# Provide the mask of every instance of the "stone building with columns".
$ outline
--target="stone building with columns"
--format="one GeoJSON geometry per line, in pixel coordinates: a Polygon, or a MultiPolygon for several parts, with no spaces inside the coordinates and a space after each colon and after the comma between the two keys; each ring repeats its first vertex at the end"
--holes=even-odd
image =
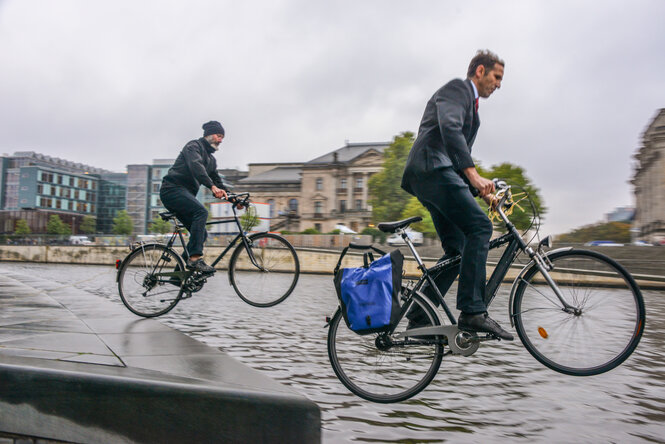
{"type": "Polygon", "coordinates": [[[304,163],[294,163],[250,164],[248,176],[237,182],[236,188],[238,192],[249,191],[254,201],[270,204],[271,228],[298,231],[314,228],[323,233],[331,231],[339,224],[344,225],[355,231],[360,231],[371,223],[371,207],[369,203],[368,182],[371,176],[382,169],[383,159],[383,151],[390,145],[386,143],[346,143],[343,147],[304,163]]]}
{"type": "Polygon", "coordinates": [[[658,242],[665,241],[665,109],[661,109],[644,132],[642,146],[634,156],[637,162],[632,183],[634,187],[636,205],[633,226],[633,230],[637,238],[649,242],[658,242]]]}

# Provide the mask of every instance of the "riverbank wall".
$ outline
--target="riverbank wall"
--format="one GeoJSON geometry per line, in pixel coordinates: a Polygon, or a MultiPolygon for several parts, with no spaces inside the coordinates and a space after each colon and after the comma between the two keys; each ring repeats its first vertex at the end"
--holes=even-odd
{"type": "MultiPolygon", "coordinates": [[[[0,245],[0,261],[17,262],[31,262],[61,264],[102,265],[115,266],[117,260],[123,260],[130,251],[129,247],[88,245],[52,246],[45,245],[37,246],[0,245]]],[[[598,251],[615,259],[632,273],[642,288],[665,289],[665,247],[581,247],[586,249],[598,251]]],[[[297,248],[301,272],[316,274],[332,274],[341,253],[340,249],[297,248]]],[[[405,256],[405,276],[409,278],[418,278],[420,274],[415,261],[406,247],[400,247],[405,256]]],[[[433,266],[437,260],[440,247],[431,247],[424,249],[418,248],[426,265],[433,266]]],[[[362,265],[362,254],[351,249],[343,260],[342,267],[356,267],[362,265]]],[[[512,282],[528,262],[527,257],[520,257],[506,275],[505,282],[512,282]]],[[[208,246],[205,251],[206,262],[212,263],[223,250],[222,246],[208,246]]],[[[491,274],[500,257],[502,250],[492,250],[488,259],[487,276],[491,274]]],[[[224,258],[216,265],[219,270],[226,270],[232,252],[228,252],[224,258]]],[[[379,245],[382,250],[389,251],[395,247],[379,245]]]]}

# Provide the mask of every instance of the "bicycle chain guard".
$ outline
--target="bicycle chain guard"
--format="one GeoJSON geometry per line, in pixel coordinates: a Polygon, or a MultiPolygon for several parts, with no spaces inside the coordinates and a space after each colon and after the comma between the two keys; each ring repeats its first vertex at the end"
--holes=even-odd
{"type": "Polygon", "coordinates": [[[421,327],[393,334],[393,337],[397,338],[408,337],[434,336],[438,335],[445,336],[448,341],[448,345],[453,355],[469,356],[476,352],[479,346],[481,340],[475,332],[469,332],[460,330],[456,325],[446,325],[442,326],[421,327]]]}

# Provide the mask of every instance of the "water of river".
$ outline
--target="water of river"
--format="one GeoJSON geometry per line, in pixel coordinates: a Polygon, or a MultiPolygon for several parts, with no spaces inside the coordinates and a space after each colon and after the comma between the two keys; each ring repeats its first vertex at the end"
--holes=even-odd
{"type": "MultiPolygon", "coordinates": [[[[472,357],[446,357],[434,382],[415,398],[398,404],[380,405],[363,400],[350,393],[335,377],[327,357],[325,317],[333,313],[337,305],[331,276],[303,275],[294,293],[279,306],[263,309],[248,306],[236,296],[225,273],[221,272],[200,291],[158,320],[211,346],[218,347],[240,361],[293,388],[318,404],[322,413],[323,443],[370,442],[430,443],[485,442],[608,443],[665,442],[665,292],[645,292],[647,320],[645,333],[636,351],[623,365],[607,374],[583,378],[562,375],[546,368],[533,359],[519,341],[484,344],[472,357]]],[[[115,271],[112,267],[2,263],[4,267],[73,285],[121,304],[115,283],[115,271]]],[[[493,304],[490,312],[503,326],[508,326],[507,301],[509,286],[505,286],[493,304]]]]}

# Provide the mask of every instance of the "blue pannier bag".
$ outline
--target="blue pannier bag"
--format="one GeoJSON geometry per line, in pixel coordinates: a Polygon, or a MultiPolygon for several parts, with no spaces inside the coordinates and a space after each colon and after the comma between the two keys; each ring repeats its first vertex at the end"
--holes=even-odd
{"type": "MultiPolygon", "coordinates": [[[[356,268],[347,268],[339,269],[343,257],[346,252],[345,248],[335,270],[334,282],[344,319],[351,330],[359,334],[366,334],[384,331],[396,322],[400,309],[399,301],[402,277],[403,261],[403,256],[399,249],[385,255],[374,261],[371,253],[365,253],[364,258],[365,266],[356,268]]],[[[373,247],[369,247],[378,252],[384,253],[373,247]]]]}

